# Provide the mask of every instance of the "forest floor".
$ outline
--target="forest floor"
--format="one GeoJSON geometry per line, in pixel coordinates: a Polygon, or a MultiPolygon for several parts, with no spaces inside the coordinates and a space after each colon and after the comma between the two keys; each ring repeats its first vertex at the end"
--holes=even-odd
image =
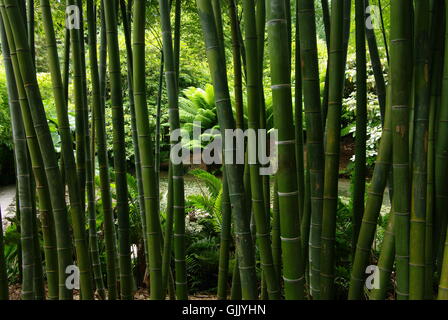
{"type": "MultiPolygon", "coordinates": [[[[9,296],[10,300],[21,300],[20,294],[21,294],[21,284],[14,284],[9,286],[9,296]]],[[[189,300],[217,300],[217,297],[215,295],[203,294],[198,293],[193,295],[189,295],[189,300]]],[[[149,300],[149,294],[147,289],[138,289],[134,295],[134,300],[149,300]]],[[[79,300],[79,291],[75,290],[74,291],[73,300],[79,300]]],[[[95,293],[95,300],[100,300],[100,297],[95,293]]],[[[169,297],[166,298],[169,300],[169,297]]]]}

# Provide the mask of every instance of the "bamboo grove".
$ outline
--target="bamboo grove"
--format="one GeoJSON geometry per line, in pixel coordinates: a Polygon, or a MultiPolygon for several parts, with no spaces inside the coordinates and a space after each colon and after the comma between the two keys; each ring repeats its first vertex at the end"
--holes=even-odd
{"type": "MultiPolygon", "coordinates": [[[[193,5],[201,35],[197,35],[209,70],[209,80],[214,90],[214,97],[223,155],[219,209],[221,215],[216,283],[212,284],[218,299],[357,300],[417,300],[448,299],[448,95],[448,1],[388,0],[390,27],[386,29],[384,2],[370,0],[195,0],[193,5]],[[348,48],[352,36],[356,45],[354,169],[351,182],[349,275],[342,296],[338,274],[338,224],[342,218],[339,210],[342,113],[345,95],[348,48]],[[381,116],[381,137],[374,166],[370,171],[366,163],[369,118],[368,73],[373,73],[375,95],[381,116]],[[255,135],[248,134],[242,145],[235,145],[225,131],[239,129],[276,131],[276,144],[270,144],[255,135]],[[260,174],[269,164],[250,157],[252,149],[261,145],[276,157],[277,168],[273,175],[260,174]],[[326,60],[323,64],[318,55],[317,9],[324,25],[326,60]],[[390,197],[391,208],[381,238],[378,231],[385,197],[390,197]],[[269,96],[272,101],[272,116],[267,106],[269,96]],[[243,157],[243,163],[228,161],[243,157]]],[[[185,56],[181,33],[186,0],[67,0],[65,21],[56,21],[53,0],[0,0],[0,32],[12,132],[17,190],[16,202],[20,252],[21,300],[71,300],[78,292],[81,299],[133,300],[137,288],[133,266],[129,174],[135,175],[146,290],[151,300],[188,299],[190,281],[186,223],[187,165],[169,159],[167,207],[161,207],[161,129],[168,128],[171,153],[183,138],[174,134],[181,126],[180,81],[181,61],[185,56]],[[60,147],[55,146],[37,76],[35,28],[43,29],[46,61],[51,80],[60,147]],[[147,33],[156,30],[161,34],[156,97],[147,91],[147,33]],[[126,137],[132,141],[134,163],[126,162],[126,137]],[[79,276],[79,288],[68,284],[73,267],[79,276]],[[157,22],[148,25],[149,7],[157,11],[157,22]],[[64,38],[58,38],[55,23],[66,24],[64,38]],[[156,101],[156,116],[148,111],[148,100],[156,101]],[[108,113],[113,129],[110,135],[105,131],[108,113]],[[126,112],[130,112],[131,130],[125,127],[126,112]],[[98,233],[98,204],[101,208],[101,225],[98,233]],[[162,94],[167,95],[166,108],[162,108],[162,94]],[[69,112],[69,100],[74,104],[74,112],[69,112]]],[[[0,300],[9,299],[9,284],[3,232],[0,227],[0,300]]]]}

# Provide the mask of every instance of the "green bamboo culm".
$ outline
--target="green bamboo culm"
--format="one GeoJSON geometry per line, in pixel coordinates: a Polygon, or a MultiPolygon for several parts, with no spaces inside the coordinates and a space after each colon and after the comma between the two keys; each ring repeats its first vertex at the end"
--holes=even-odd
{"type": "MultiPolygon", "coordinates": [[[[176,295],[178,300],[184,300],[188,299],[185,253],[185,220],[183,166],[182,163],[173,162],[172,155],[170,156],[173,168],[173,198],[174,220],[174,245],[175,265],[176,287],[176,295]]],[[[178,142],[179,138],[174,136],[175,132],[180,128],[179,112],[178,107],[178,88],[173,47],[169,10],[169,6],[167,1],[161,0],[159,2],[162,33],[166,85],[167,89],[169,110],[169,118],[172,148],[178,142]]]]}
{"type": "Polygon", "coordinates": [[[221,197],[221,205],[222,219],[220,239],[219,264],[218,277],[218,284],[217,295],[219,300],[227,300],[227,284],[229,269],[229,250],[231,242],[231,209],[227,179],[225,171],[223,173],[221,197]]]}
{"type": "MultiPolygon", "coordinates": [[[[70,29],[70,43],[73,79],[73,91],[75,110],[75,121],[76,165],[78,190],[77,191],[81,207],[83,211],[85,210],[86,172],[86,138],[88,129],[86,126],[86,121],[85,117],[86,109],[83,92],[83,69],[81,57],[84,53],[81,47],[82,36],[80,31],[82,6],[79,6],[79,0],[66,0],[67,8],[70,8],[67,18],[66,27],[70,29]]],[[[56,46],[53,50],[57,50],[56,46]]],[[[73,169],[69,166],[69,170],[73,169]]],[[[69,171],[65,170],[66,174],[69,171]]],[[[48,2],[46,6],[50,4],[48,2]]]]}
{"type": "Polygon", "coordinates": [[[322,245],[321,252],[320,293],[320,299],[334,299],[335,290],[334,286],[335,266],[334,267],[335,255],[336,217],[338,198],[339,155],[340,153],[339,141],[341,126],[341,119],[343,84],[341,76],[344,72],[343,51],[343,25],[344,9],[342,1],[337,1],[332,5],[331,14],[331,20],[329,68],[329,96],[325,144],[325,167],[324,190],[324,196],[321,241],[322,245]]]}
{"type": "MultiPolygon", "coordinates": [[[[92,85],[92,115],[93,121],[92,125],[95,129],[93,133],[94,138],[92,148],[92,154],[95,155],[95,149],[99,163],[101,196],[104,216],[104,224],[109,226],[114,221],[111,221],[111,212],[112,204],[111,204],[107,155],[106,150],[106,143],[104,117],[101,106],[98,68],[97,47],[95,9],[95,5],[93,0],[87,0],[86,5],[87,20],[88,26],[90,74],[92,85]]],[[[98,246],[96,234],[96,228],[95,209],[90,203],[89,208],[89,213],[90,217],[89,222],[90,244],[93,273],[97,292],[103,300],[105,297],[104,283],[101,266],[98,253],[98,246]]],[[[87,175],[92,175],[91,180],[95,175],[95,163],[92,163],[92,167],[87,175]]],[[[115,280],[116,276],[114,277],[115,267],[112,274],[108,268],[110,263],[108,259],[106,263],[109,275],[115,280]]],[[[108,252],[106,254],[107,258],[114,253],[108,252]]],[[[106,231],[105,235],[109,236],[111,231],[106,231]]],[[[114,267],[115,260],[111,263],[114,267]]],[[[93,188],[93,181],[90,182],[93,188]]],[[[106,244],[106,252],[108,247],[106,244]]]]}
{"type": "Polygon", "coordinates": [[[391,91],[389,85],[388,89],[385,119],[384,125],[377,157],[369,190],[368,191],[364,215],[362,221],[356,247],[351,274],[348,299],[353,300],[359,300],[363,298],[363,292],[365,280],[364,275],[370,256],[371,248],[374,240],[377,223],[383,201],[383,196],[387,183],[391,166],[392,154],[392,138],[391,123],[392,119],[391,108],[391,91]]]}
{"type": "Polygon", "coordinates": [[[65,283],[66,277],[65,273],[66,267],[73,264],[71,254],[69,226],[67,216],[67,211],[60,172],[58,166],[53,144],[47,122],[46,117],[39,90],[30,53],[27,47],[26,38],[23,37],[25,26],[18,7],[16,5],[6,1],[0,1],[0,9],[9,43],[19,97],[25,127],[34,128],[42,156],[45,172],[49,187],[51,201],[51,205],[53,209],[58,253],[58,275],[59,299],[72,299],[72,291],[66,287],[65,283]],[[16,22],[13,28],[9,21],[10,19],[16,22]],[[22,83],[28,83],[25,89],[22,83]],[[18,50],[16,55],[16,46],[18,50]],[[29,101],[30,105],[26,102],[29,101]]]}
{"type": "MultiPolygon", "coordinates": [[[[1,212],[1,207],[0,210],[0,300],[8,300],[9,298],[9,291],[7,275],[6,262],[4,252],[4,246],[3,225],[2,215],[1,212]]],[[[2,49],[4,49],[4,47],[2,44],[2,49]]],[[[3,33],[3,30],[0,31],[1,32],[3,33]]],[[[3,40],[2,43],[4,43],[3,40]]]]}
{"type": "Polygon", "coordinates": [[[435,228],[433,224],[435,205],[435,194],[434,190],[435,174],[435,140],[436,134],[435,129],[437,124],[436,117],[440,106],[441,98],[441,91],[443,71],[444,48],[444,36],[445,30],[439,26],[444,23],[444,16],[443,3],[435,1],[432,8],[433,12],[431,16],[431,47],[432,54],[431,65],[431,87],[429,113],[428,141],[427,180],[426,226],[425,237],[425,299],[432,299],[434,295],[433,288],[433,276],[434,266],[433,262],[434,256],[434,234],[435,228]]]}
{"type": "MultiPolygon", "coordinates": [[[[131,115],[131,120],[132,140],[134,148],[134,156],[135,174],[137,183],[138,201],[138,207],[143,228],[143,236],[145,256],[147,258],[147,247],[146,232],[144,196],[141,168],[141,163],[138,142],[138,138],[135,115],[135,106],[133,92],[133,68],[131,30],[131,22],[128,18],[128,10],[132,11],[132,6],[133,2],[129,0],[128,4],[129,8],[127,8],[124,0],[119,0],[120,8],[125,38],[126,49],[127,73],[127,79],[129,103],[129,107],[131,115]]],[[[146,263],[148,264],[148,260],[146,259],[146,263]]]]}
{"type": "Polygon", "coordinates": [[[395,249],[394,223],[395,217],[392,213],[390,215],[387,228],[384,235],[383,242],[381,248],[381,252],[378,261],[377,266],[379,274],[378,275],[379,282],[378,286],[371,291],[369,297],[372,300],[382,300],[386,299],[387,292],[390,286],[391,278],[391,274],[393,270],[395,249]]]}
{"type": "MultiPolygon", "coordinates": [[[[84,214],[85,208],[82,206],[84,194],[80,192],[79,177],[75,176],[76,169],[75,160],[72,149],[73,144],[72,142],[64,91],[57,49],[50,4],[48,0],[41,0],[41,7],[49,59],[49,64],[53,86],[53,92],[61,136],[62,146],[62,151],[64,158],[64,163],[69,192],[73,227],[77,258],[80,270],[81,281],[82,299],[93,299],[92,281],[90,271],[91,269],[87,246],[86,235],[84,228],[84,214]]],[[[77,39],[79,35],[71,33],[72,45],[72,57],[74,61],[80,53],[78,46],[73,43],[73,39],[77,39]]],[[[74,62],[74,71],[79,67],[74,62]]],[[[77,97],[82,100],[83,97],[77,97]]],[[[85,157],[85,153],[81,156],[85,157]]]]}
{"type": "MultiPolygon", "coordinates": [[[[33,238],[35,237],[33,225],[33,218],[31,180],[31,175],[28,164],[28,154],[25,135],[20,108],[17,102],[17,99],[10,101],[10,111],[13,135],[14,147],[16,166],[20,214],[20,232],[22,260],[22,277],[21,300],[35,300],[34,283],[34,267],[35,263],[34,258],[34,247],[33,238]]],[[[17,92],[10,97],[12,98],[17,97],[17,92]]]]}
{"type": "Polygon", "coordinates": [[[170,163],[168,171],[168,184],[167,201],[166,212],[165,229],[163,245],[162,266],[162,277],[163,293],[166,294],[171,268],[173,233],[173,190],[172,167],[170,163]]]}
{"type": "MultiPolygon", "coordinates": [[[[380,58],[377,41],[374,28],[366,28],[365,31],[369,50],[369,54],[371,62],[373,72],[375,80],[376,90],[377,95],[380,108],[381,118],[384,124],[385,111],[386,107],[386,88],[381,61],[380,58]]],[[[365,0],[365,21],[371,17],[370,11],[367,10],[370,6],[369,0],[365,0]]]]}
{"type": "MultiPolygon", "coordinates": [[[[279,299],[280,295],[279,284],[275,276],[275,271],[273,265],[269,230],[266,217],[265,201],[264,197],[262,176],[260,174],[260,165],[251,156],[255,156],[257,151],[250,148],[257,145],[257,138],[254,133],[253,135],[249,135],[248,144],[250,178],[251,190],[252,206],[256,227],[256,238],[260,254],[262,269],[266,282],[268,294],[270,299],[279,299]]],[[[253,0],[243,0],[243,6],[245,25],[245,40],[247,68],[247,96],[248,118],[248,128],[256,132],[260,127],[260,97],[261,83],[258,75],[259,69],[257,56],[258,52],[255,13],[255,4],[253,0]]]]}
{"type": "MultiPolygon", "coordinates": [[[[112,201],[109,171],[109,164],[107,150],[107,141],[105,128],[104,97],[103,93],[105,89],[103,86],[102,77],[105,77],[105,68],[99,69],[96,48],[96,33],[91,35],[90,30],[95,31],[89,26],[89,53],[90,67],[92,86],[92,107],[94,111],[96,152],[99,168],[99,177],[102,206],[104,218],[103,227],[105,243],[108,298],[110,300],[115,300],[117,296],[116,252],[115,243],[115,227],[112,206],[112,201]],[[104,73],[100,77],[100,71],[104,73]]],[[[102,31],[102,35],[100,48],[101,56],[100,62],[105,64],[106,55],[105,40],[106,40],[104,22],[104,7],[102,1],[101,11],[102,31]]]]}
{"type": "Polygon", "coordinates": [[[309,249],[310,265],[310,289],[313,299],[319,299],[320,293],[320,260],[322,215],[323,203],[323,187],[324,183],[323,174],[324,164],[323,135],[320,96],[318,63],[315,20],[315,10],[313,1],[302,0],[298,0],[297,4],[298,8],[298,21],[300,30],[302,30],[299,35],[302,72],[303,78],[302,82],[306,125],[307,129],[307,168],[310,173],[310,196],[312,200],[311,207],[311,223],[309,249]]]}
{"type": "MultiPolygon", "coordinates": [[[[299,196],[299,212],[300,220],[303,221],[305,196],[305,180],[304,157],[304,146],[303,123],[303,109],[302,86],[302,73],[301,66],[300,43],[299,35],[300,33],[299,23],[295,23],[295,43],[296,47],[295,52],[295,78],[294,111],[295,138],[296,140],[296,156],[297,176],[297,180],[299,196]]],[[[296,21],[298,21],[298,9],[297,0],[296,1],[296,21]]],[[[301,233],[303,242],[308,242],[308,239],[303,237],[305,235],[301,233]]],[[[304,261],[307,261],[308,254],[304,252],[304,261]]],[[[308,247],[303,249],[308,252],[308,247]]]]}
{"type": "Polygon", "coordinates": [[[154,166],[153,145],[152,147],[151,133],[148,120],[148,111],[146,103],[145,72],[145,54],[145,0],[136,0],[134,4],[133,23],[133,69],[134,97],[137,129],[142,171],[142,176],[145,199],[145,207],[146,227],[149,259],[150,283],[150,298],[153,300],[158,300],[166,298],[162,283],[162,264],[161,243],[160,222],[158,212],[158,201],[159,197],[156,187],[156,175],[154,166]]]}
{"type": "Polygon", "coordinates": [[[127,300],[132,299],[132,283],[133,279],[131,269],[130,247],[129,240],[129,218],[128,195],[126,173],[126,161],[124,135],[124,113],[123,108],[120,63],[118,38],[117,23],[117,9],[115,1],[104,1],[104,8],[106,24],[107,38],[107,46],[109,62],[109,69],[111,88],[111,95],[113,135],[114,171],[115,171],[117,199],[118,232],[119,246],[120,293],[122,299],[127,300]]]}
{"type": "Polygon", "coordinates": [[[282,267],[281,256],[281,250],[280,227],[279,204],[278,185],[275,177],[274,179],[273,193],[273,198],[272,205],[273,203],[272,214],[272,251],[274,268],[276,273],[277,281],[281,282],[281,276],[282,272],[281,271],[282,267]]]}
{"type": "Polygon", "coordinates": [[[33,237],[34,263],[34,288],[33,288],[35,300],[45,300],[46,295],[45,290],[43,270],[42,249],[40,244],[39,231],[38,221],[37,216],[38,214],[36,206],[36,195],[34,179],[31,168],[31,163],[28,155],[28,162],[29,170],[31,174],[31,185],[33,205],[32,207],[33,211],[32,219],[33,227],[33,237]]]}
{"type": "Polygon", "coordinates": [[[239,32],[239,24],[237,14],[237,8],[234,0],[229,0],[229,5],[228,3],[231,29],[232,46],[233,68],[234,72],[233,76],[234,80],[235,104],[235,108],[236,114],[235,118],[236,124],[236,128],[243,129],[244,127],[244,107],[242,87],[242,76],[241,53],[241,47],[238,34],[239,32]]]}
{"type": "Polygon", "coordinates": [[[430,85],[430,79],[427,75],[427,70],[429,70],[429,2],[425,1],[417,1],[415,9],[415,44],[414,109],[414,129],[412,165],[412,188],[411,211],[410,227],[409,290],[409,299],[414,300],[423,300],[425,292],[425,262],[426,200],[427,184],[428,132],[430,85]]]}
{"type": "MultiPolygon", "coordinates": [[[[446,89],[448,86],[448,79],[446,76],[448,73],[448,64],[445,62],[448,61],[448,41],[446,41],[448,34],[448,24],[446,24],[445,35],[445,48],[443,76],[441,103],[438,118],[439,118],[438,131],[436,140],[435,175],[436,207],[436,211],[439,216],[444,212],[443,215],[446,213],[443,207],[447,202],[444,196],[446,193],[446,185],[443,185],[442,179],[448,175],[448,166],[444,162],[446,159],[446,151],[448,147],[447,138],[448,127],[445,121],[448,117],[448,112],[447,103],[448,95],[446,89]]],[[[448,300],[448,242],[445,237],[444,245],[441,250],[443,250],[443,260],[439,262],[441,269],[437,299],[440,300],[448,300]]],[[[438,236],[441,238],[435,240],[439,242],[444,233],[440,230],[433,236],[438,236]]],[[[448,12],[448,6],[445,2],[445,8],[447,14],[448,12]]],[[[439,217],[439,221],[435,220],[436,224],[441,222],[442,219],[439,217]]],[[[438,251],[434,251],[435,255],[438,251]]]]}
{"type": "MultiPolygon", "coordinates": [[[[27,112],[26,114],[21,113],[23,118],[23,122],[25,130],[28,148],[34,175],[39,203],[39,213],[41,222],[44,245],[45,258],[48,293],[48,300],[58,300],[58,274],[56,242],[56,236],[53,215],[48,187],[48,183],[46,179],[43,163],[42,156],[40,152],[37,140],[30,116],[27,112]]],[[[1,23],[2,49],[4,56],[4,60],[9,99],[24,104],[26,99],[19,100],[19,96],[25,97],[24,89],[22,84],[20,94],[17,88],[10,54],[3,23],[1,23]]]]}
{"type": "Polygon", "coordinates": [[[394,210],[395,222],[396,265],[397,281],[397,298],[401,300],[405,300],[409,298],[409,233],[410,199],[409,146],[409,109],[410,95],[408,58],[410,54],[409,24],[407,20],[411,15],[412,1],[405,0],[391,2],[391,62],[390,66],[391,88],[393,147],[393,175],[394,187],[401,191],[394,193],[392,206],[394,210]]]}
{"type": "Polygon", "coordinates": [[[304,298],[304,268],[302,252],[302,241],[300,235],[299,207],[297,181],[297,176],[291,173],[296,172],[295,149],[295,133],[293,125],[291,86],[290,74],[283,71],[289,68],[288,32],[285,2],[281,0],[277,1],[270,1],[270,8],[269,19],[267,23],[271,64],[271,86],[273,98],[274,118],[275,124],[278,129],[277,137],[278,151],[278,169],[276,173],[278,188],[280,220],[281,245],[282,249],[283,275],[286,299],[293,300],[304,298]]]}
{"type": "Polygon", "coordinates": [[[212,6],[210,0],[196,0],[197,4],[198,10],[207,50],[207,57],[215,91],[215,102],[217,106],[218,114],[218,120],[221,129],[226,160],[225,164],[229,187],[229,195],[231,203],[239,270],[241,283],[242,295],[243,299],[252,300],[257,298],[256,278],[255,267],[255,261],[249,220],[245,211],[246,205],[242,172],[241,167],[231,161],[235,156],[235,151],[232,141],[227,141],[224,133],[226,129],[235,129],[235,122],[233,117],[226,72],[225,58],[222,54],[219,42],[212,6]]]}
{"type": "MultiPolygon", "coordinates": [[[[440,110],[436,111],[437,122],[436,126],[435,161],[435,177],[434,181],[435,195],[434,235],[434,253],[439,271],[443,264],[442,256],[444,248],[444,243],[446,238],[448,219],[446,213],[446,207],[448,204],[448,188],[446,188],[446,182],[448,178],[447,152],[448,148],[448,127],[447,123],[448,117],[448,110],[447,106],[448,96],[446,89],[448,86],[448,79],[445,78],[448,73],[448,68],[447,64],[448,59],[447,50],[448,44],[446,40],[448,36],[448,26],[446,26],[445,33],[445,51],[443,69],[442,91],[440,106],[440,110]]],[[[445,1],[445,10],[448,10],[448,6],[445,1]]]]}
{"type": "Polygon", "coordinates": [[[364,200],[366,176],[366,152],[367,130],[367,90],[366,47],[365,40],[366,36],[365,17],[365,7],[364,0],[355,1],[356,31],[356,122],[355,145],[355,163],[353,193],[353,201],[352,216],[353,230],[352,247],[353,253],[356,249],[356,245],[362,218],[364,211],[364,200]]]}

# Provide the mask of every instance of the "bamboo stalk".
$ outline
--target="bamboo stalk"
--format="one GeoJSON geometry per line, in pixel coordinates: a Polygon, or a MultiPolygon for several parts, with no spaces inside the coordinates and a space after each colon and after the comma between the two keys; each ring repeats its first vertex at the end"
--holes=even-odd
{"type": "MultiPolygon", "coordinates": [[[[80,193],[79,181],[75,174],[75,160],[72,149],[72,142],[67,110],[66,105],[56,44],[56,40],[54,32],[50,5],[48,0],[41,0],[41,7],[48,52],[49,58],[49,64],[53,86],[53,92],[61,136],[62,146],[62,150],[64,157],[65,170],[68,184],[72,216],[72,222],[75,239],[76,252],[80,270],[81,281],[82,299],[93,299],[92,281],[90,271],[91,269],[84,227],[84,214],[85,208],[82,206],[84,193],[80,193]]],[[[79,54],[75,39],[78,35],[72,33],[71,35],[73,49],[73,59],[76,60],[75,56],[79,54]]],[[[74,62],[74,70],[78,67],[74,62]]],[[[78,71],[74,71],[75,76],[78,71]]],[[[82,157],[87,156],[83,153],[82,157]]],[[[82,100],[82,97],[77,98],[82,100]]]]}
{"type": "Polygon", "coordinates": [[[239,24],[237,16],[237,7],[234,0],[229,0],[229,11],[231,30],[233,60],[234,92],[235,97],[236,123],[236,128],[244,129],[244,110],[243,101],[242,82],[241,51],[239,39],[238,34],[239,24]]]}
{"type": "MultiPolygon", "coordinates": [[[[185,257],[185,222],[184,191],[183,168],[182,163],[173,163],[173,197],[174,219],[174,243],[175,265],[176,287],[176,295],[178,300],[186,300],[188,296],[185,257]]],[[[180,128],[179,112],[178,107],[178,88],[174,53],[169,15],[169,7],[167,1],[160,0],[159,4],[161,15],[161,22],[164,58],[165,74],[168,98],[170,131],[172,133],[180,128]]],[[[172,146],[179,141],[171,141],[172,146]]]]}
{"type": "MultiPolygon", "coordinates": [[[[269,298],[275,300],[280,298],[279,284],[275,276],[272,258],[272,253],[270,241],[270,231],[267,223],[266,214],[266,209],[264,203],[263,181],[260,172],[260,166],[255,160],[255,164],[249,163],[252,205],[256,228],[256,237],[261,260],[262,272],[266,281],[269,298]]],[[[248,128],[256,132],[260,127],[260,90],[262,83],[260,82],[258,66],[259,64],[257,54],[258,54],[255,12],[255,3],[251,0],[243,0],[243,6],[245,26],[245,38],[247,69],[247,95],[248,117],[248,128]]],[[[257,138],[249,134],[248,141],[249,148],[257,145],[257,138]]],[[[255,150],[247,151],[255,154],[255,150]]]]}
{"type": "Polygon", "coordinates": [[[426,209],[428,141],[429,107],[430,87],[429,78],[425,75],[429,67],[429,3],[425,1],[417,1],[415,9],[416,14],[415,33],[415,44],[416,52],[414,70],[415,75],[414,100],[414,111],[415,109],[412,167],[412,190],[410,230],[410,269],[409,277],[410,287],[409,298],[413,300],[423,300],[425,291],[425,253],[426,209]]]}
{"type": "Polygon", "coordinates": [[[58,251],[58,267],[59,299],[72,299],[71,292],[65,285],[65,268],[73,263],[70,246],[70,237],[64,191],[55,153],[39,91],[30,54],[27,48],[27,44],[23,36],[25,27],[18,8],[16,5],[8,6],[9,11],[7,12],[5,6],[5,2],[1,1],[0,8],[10,48],[16,82],[19,94],[19,99],[21,103],[22,114],[25,125],[30,128],[34,127],[45,169],[45,174],[48,182],[55,223],[56,239],[58,251]],[[12,19],[17,22],[14,29],[11,28],[10,19],[8,16],[11,12],[12,19]],[[24,82],[29,84],[26,88],[22,87],[24,82]],[[16,55],[16,47],[19,49],[16,55]],[[28,106],[27,100],[31,104],[28,106]]]}
{"type": "Polygon", "coordinates": [[[164,299],[165,295],[163,291],[162,274],[161,268],[162,264],[161,244],[160,223],[158,213],[158,202],[159,196],[156,189],[156,178],[154,166],[153,150],[149,125],[148,120],[148,112],[146,104],[145,79],[144,64],[145,66],[145,1],[141,0],[136,0],[134,4],[133,55],[134,66],[133,75],[135,108],[139,147],[141,160],[143,185],[145,198],[145,207],[146,227],[148,246],[151,293],[151,299],[164,299]]]}
{"type": "MultiPolygon", "coordinates": [[[[376,91],[380,108],[382,122],[384,123],[386,104],[386,87],[382,68],[376,37],[374,28],[366,28],[366,35],[369,51],[370,58],[374,75],[376,87],[376,91]]],[[[366,12],[370,5],[369,0],[365,0],[365,18],[366,22],[370,16],[370,12],[366,12]]]]}
{"type": "Polygon", "coordinates": [[[320,293],[320,259],[321,237],[321,227],[323,203],[323,170],[324,164],[322,123],[320,95],[316,35],[314,2],[303,0],[299,0],[297,4],[298,8],[298,18],[300,30],[308,30],[308,32],[300,32],[299,36],[302,66],[304,102],[307,132],[307,166],[310,172],[310,195],[312,200],[311,207],[311,224],[309,248],[310,252],[310,268],[311,272],[310,285],[310,289],[313,299],[319,299],[320,293]]]}
{"type": "Polygon", "coordinates": [[[231,239],[231,207],[230,203],[227,179],[224,171],[223,174],[223,180],[221,198],[221,210],[222,218],[220,240],[219,264],[218,281],[218,286],[217,293],[218,299],[223,300],[227,300],[227,284],[229,268],[229,250],[231,239]]]}
{"type": "Polygon", "coordinates": [[[360,300],[363,296],[364,281],[363,276],[370,257],[370,253],[375,234],[376,227],[378,218],[382,204],[384,191],[386,186],[390,170],[392,157],[392,138],[391,123],[392,119],[391,108],[391,102],[390,85],[388,91],[388,100],[386,106],[385,120],[378,153],[370,186],[368,193],[367,200],[356,247],[350,279],[349,300],[360,300]]]}
{"type": "Polygon", "coordinates": [[[366,152],[367,130],[367,87],[366,50],[365,39],[366,35],[365,18],[365,5],[362,0],[355,2],[356,22],[356,121],[355,144],[355,167],[354,174],[352,219],[353,227],[352,249],[355,253],[357,240],[364,212],[364,200],[366,177],[366,152]]]}
{"type": "MultiPolygon", "coordinates": [[[[300,41],[299,37],[300,31],[298,20],[298,14],[299,16],[297,1],[296,1],[296,7],[295,40],[295,78],[294,111],[295,138],[296,140],[296,155],[297,177],[299,204],[299,216],[301,221],[303,221],[304,212],[305,190],[305,180],[304,157],[304,148],[303,125],[303,113],[302,82],[301,57],[300,50],[300,41]]],[[[309,240],[303,238],[306,243],[309,240]]],[[[304,257],[308,255],[304,255],[304,257]]]]}
{"type": "Polygon", "coordinates": [[[338,185],[340,145],[339,141],[341,126],[341,119],[343,82],[341,76],[344,72],[343,51],[343,27],[344,9],[342,1],[333,3],[331,11],[331,23],[329,67],[330,67],[329,80],[329,98],[325,142],[325,165],[324,194],[321,241],[322,245],[321,251],[320,294],[320,299],[334,299],[335,255],[336,217],[338,198],[338,185]]]}
{"type": "Polygon", "coordinates": [[[391,214],[387,228],[385,232],[380,255],[377,265],[379,274],[379,280],[380,282],[377,289],[373,289],[370,293],[370,300],[384,300],[386,297],[388,287],[391,280],[391,274],[393,269],[395,249],[395,241],[394,224],[395,216],[391,214]]]}
{"type": "Polygon", "coordinates": [[[304,299],[304,266],[302,252],[302,242],[300,232],[299,203],[298,199],[297,178],[296,172],[295,145],[295,134],[293,124],[291,86],[290,73],[283,72],[290,66],[288,43],[287,39],[288,35],[286,10],[283,1],[271,1],[268,25],[269,44],[271,64],[271,76],[275,127],[278,129],[278,169],[276,173],[278,188],[283,272],[286,299],[304,299]]]}
{"type": "MultiPolygon", "coordinates": [[[[448,300],[448,242],[446,239],[446,220],[443,207],[447,202],[445,196],[447,193],[442,183],[442,179],[447,176],[448,170],[448,166],[444,163],[445,155],[448,145],[446,137],[448,126],[444,123],[448,116],[447,100],[448,96],[446,90],[448,83],[446,75],[448,71],[448,64],[445,62],[448,61],[448,42],[446,41],[448,34],[448,23],[445,27],[445,49],[443,74],[442,91],[440,109],[438,115],[438,123],[436,141],[435,174],[436,214],[434,218],[435,228],[435,235],[438,246],[436,249],[443,250],[443,255],[438,262],[441,268],[437,300],[448,300]],[[444,246],[442,243],[444,239],[444,246]]],[[[445,3],[445,15],[448,11],[448,7],[445,3]]]]}
{"type": "MultiPolygon", "coordinates": [[[[225,58],[222,53],[219,43],[218,34],[210,0],[196,0],[197,4],[207,50],[207,55],[210,71],[215,89],[215,102],[217,106],[218,114],[218,120],[222,132],[222,136],[226,159],[232,159],[237,151],[231,148],[233,144],[227,141],[224,133],[226,129],[235,129],[235,124],[232,112],[227,80],[225,58]]],[[[235,235],[241,282],[241,286],[243,299],[256,299],[257,295],[256,284],[255,264],[252,241],[250,231],[249,221],[246,217],[243,181],[242,171],[239,165],[231,163],[225,163],[227,176],[229,185],[229,194],[232,207],[232,215],[234,218],[235,235]]]]}
{"type": "Polygon", "coordinates": [[[394,208],[395,224],[396,261],[397,273],[397,288],[396,290],[398,299],[408,299],[409,295],[409,225],[410,197],[409,144],[409,106],[410,100],[409,71],[408,58],[410,54],[409,49],[411,48],[408,28],[409,24],[407,20],[411,17],[412,1],[403,0],[399,2],[397,1],[391,3],[391,78],[392,93],[391,95],[392,103],[393,158],[393,176],[395,187],[401,191],[394,193],[392,207],[394,208]]]}
{"type": "Polygon", "coordinates": [[[34,238],[35,236],[33,224],[33,200],[31,186],[31,175],[28,164],[28,155],[26,143],[26,139],[20,109],[16,100],[10,102],[10,111],[13,136],[18,188],[20,215],[20,230],[23,278],[22,276],[21,300],[35,300],[34,281],[35,261],[34,238]]]}
{"type": "Polygon", "coordinates": [[[112,1],[104,1],[104,7],[107,36],[109,63],[109,71],[111,87],[111,98],[113,125],[113,142],[114,166],[116,183],[117,201],[116,207],[119,227],[118,229],[119,249],[120,283],[120,291],[122,299],[132,299],[132,280],[129,237],[129,218],[128,195],[126,172],[126,161],[124,135],[124,116],[122,96],[121,76],[116,12],[117,8],[112,1]]]}
{"type": "MultiPolygon", "coordinates": [[[[95,146],[99,147],[97,151],[100,166],[100,184],[105,224],[111,225],[111,203],[106,149],[105,148],[104,116],[101,109],[101,100],[99,90],[99,81],[98,68],[96,30],[95,5],[92,0],[87,0],[86,9],[88,27],[89,47],[89,56],[92,87],[92,127],[96,130],[92,130],[92,142],[90,147],[93,158],[92,163],[87,174],[87,188],[90,189],[89,196],[89,227],[91,255],[94,278],[97,291],[101,298],[105,300],[104,284],[102,274],[102,269],[99,258],[97,233],[96,230],[96,224],[95,191],[93,178],[95,177],[95,146]],[[110,221],[106,222],[107,218],[110,221]]],[[[111,275],[109,270],[108,277],[116,278],[113,274],[111,275]]],[[[112,253],[107,252],[107,257],[112,253]]],[[[106,234],[111,233],[108,230],[106,234]]]]}
{"type": "Polygon", "coordinates": [[[166,291],[170,273],[171,269],[170,265],[171,265],[172,250],[173,234],[173,188],[172,167],[170,163],[169,167],[168,178],[168,191],[166,213],[164,243],[162,261],[162,269],[163,293],[166,294],[166,291]]]}

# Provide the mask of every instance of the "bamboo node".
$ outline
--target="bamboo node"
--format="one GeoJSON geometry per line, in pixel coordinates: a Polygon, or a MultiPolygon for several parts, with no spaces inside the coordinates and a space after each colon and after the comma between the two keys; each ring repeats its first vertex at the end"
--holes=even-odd
{"type": "Polygon", "coordinates": [[[283,275],[283,280],[286,282],[292,283],[296,282],[300,282],[304,280],[304,275],[303,275],[299,278],[295,279],[291,279],[287,278],[284,276],[283,275]]]}
{"type": "Polygon", "coordinates": [[[299,191],[298,193],[298,189],[297,191],[289,192],[278,192],[278,196],[280,197],[284,197],[298,195],[299,191]]]}
{"type": "Polygon", "coordinates": [[[281,239],[281,241],[290,242],[296,241],[300,241],[301,239],[300,235],[299,237],[292,238],[280,237],[281,239]]]}

